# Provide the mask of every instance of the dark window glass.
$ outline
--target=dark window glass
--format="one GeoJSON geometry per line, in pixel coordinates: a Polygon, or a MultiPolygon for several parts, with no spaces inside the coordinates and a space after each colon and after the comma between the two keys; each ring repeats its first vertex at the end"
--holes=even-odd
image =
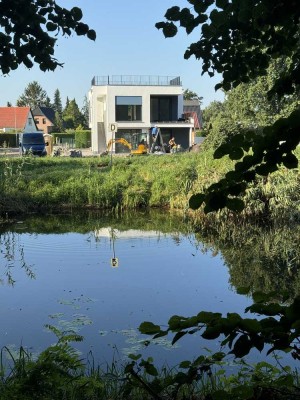
{"type": "Polygon", "coordinates": [[[155,122],[156,121],[171,121],[172,119],[172,101],[171,97],[156,97],[152,96],[151,99],[151,121],[155,122]]]}
{"type": "Polygon", "coordinates": [[[141,121],[142,119],[142,97],[140,96],[116,96],[116,121],[141,121]]]}
{"type": "Polygon", "coordinates": [[[43,135],[39,134],[30,134],[28,135],[24,134],[23,136],[23,140],[22,140],[24,144],[44,144],[44,139],[43,135]]]}

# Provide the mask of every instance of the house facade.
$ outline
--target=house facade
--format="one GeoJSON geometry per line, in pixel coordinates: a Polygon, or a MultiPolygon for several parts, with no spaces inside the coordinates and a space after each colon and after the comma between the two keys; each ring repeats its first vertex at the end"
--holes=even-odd
{"type": "Polygon", "coordinates": [[[9,132],[35,132],[38,130],[35,124],[34,118],[30,107],[0,107],[0,132],[6,133],[9,132]]]}
{"type": "MultiPolygon", "coordinates": [[[[183,92],[180,77],[138,76],[100,76],[93,78],[91,88],[89,92],[89,107],[92,148],[93,154],[98,154],[106,150],[108,142],[112,139],[125,138],[128,142],[133,143],[136,136],[145,141],[149,147],[151,128],[159,127],[164,143],[168,143],[171,137],[175,138],[176,143],[180,144],[183,149],[192,146],[192,133],[194,126],[190,119],[185,119],[183,113],[183,92]],[[117,126],[117,131],[112,131],[112,126],[117,126]]],[[[125,151],[119,144],[113,147],[116,153],[125,151]]]]}
{"type": "Polygon", "coordinates": [[[38,106],[32,111],[36,125],[38,129],[38,130],[42,131],[46,134],[50,134],[53,130],[55,123],[55,113],[53,109],[49,107],[38,106]]]}

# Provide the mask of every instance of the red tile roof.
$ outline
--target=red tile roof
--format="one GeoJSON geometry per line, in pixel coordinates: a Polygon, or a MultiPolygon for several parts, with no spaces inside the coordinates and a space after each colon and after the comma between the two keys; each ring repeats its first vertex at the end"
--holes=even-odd
{"type": "Polygon", "coordinates": [[[0,107],[0,129],[3,128],[24,129],[30,110],[30,107],[0,107]]]}

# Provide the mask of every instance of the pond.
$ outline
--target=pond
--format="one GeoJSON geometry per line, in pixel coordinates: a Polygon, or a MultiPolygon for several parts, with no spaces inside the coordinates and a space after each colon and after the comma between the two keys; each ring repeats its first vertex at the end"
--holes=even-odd
{"type": "MultiPolygon", "coordinates": [[[[57,340],[49,326],[56,327],[61,332],[71,330],[75,331],[84,337],[83,342],[74,344],[85,358],[91,350],[96,361],[110,363],[112,359],[125,359],[127,354],[139,352],[153,356],[156,362],[174,365],[184,359],[196,357],[205,347],[217,352],[220,343],[201,340],[194,334],[172,346],[167,338],[156,339],[155,345],[145,348],[142,342],[148,338],[137,331],[140,322],[149,321],[164,325],[173,314],[188,316],[196,314],[201,310],[220,312],[236,312],[243,315],[245,308],[253,302],[251,298],[237,294],[236,287],[250,284],[256,289],[262,289],[261,285],[277,285],[295,291],[300,287],[298,270],[291,269],[293,276],[269,270],[267,253],[260,254],[262,236],[246,244],[241,232],[238,242],[236,238],[226,246],[222,241],[222,233],[213,234],[193,233],[189,223],[181,216],[172,216],[165,212],[150,212],[119,216],[87,214],[89,215],[35,217],[20,219],[0,234],[1,321],[0,346],[8,346],[11,352],[23,345],[33,353],[37,353],[57,340]],[[254,251],[251,257],[246,245],[254,251]],[[280,274],[282,282],[275,278],[280,274]]],[[[290,249],[290,260],[299,257],[298,248],[290,249]]],[[[286,268],[282,260],[282,268],[286,268]]]]}

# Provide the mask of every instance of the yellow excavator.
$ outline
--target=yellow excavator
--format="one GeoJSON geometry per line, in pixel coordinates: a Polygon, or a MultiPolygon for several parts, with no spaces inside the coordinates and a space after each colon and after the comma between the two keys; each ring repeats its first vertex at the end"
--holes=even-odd
{"type": "Polygon", "coordinates": [[[146,144],[142,141],[143,142],[139,143],[136,149],[132,149],[132,145],[125,139],[123,138],[119,138],[117,139],[110,139],[107,145],[107,152],[109,152],[110,151],[113,144],[114,143],[118,143],[122,144],[130,149],[130,153],[134,155],[138,155],[147,154],[148,152],[146,144]]]}

